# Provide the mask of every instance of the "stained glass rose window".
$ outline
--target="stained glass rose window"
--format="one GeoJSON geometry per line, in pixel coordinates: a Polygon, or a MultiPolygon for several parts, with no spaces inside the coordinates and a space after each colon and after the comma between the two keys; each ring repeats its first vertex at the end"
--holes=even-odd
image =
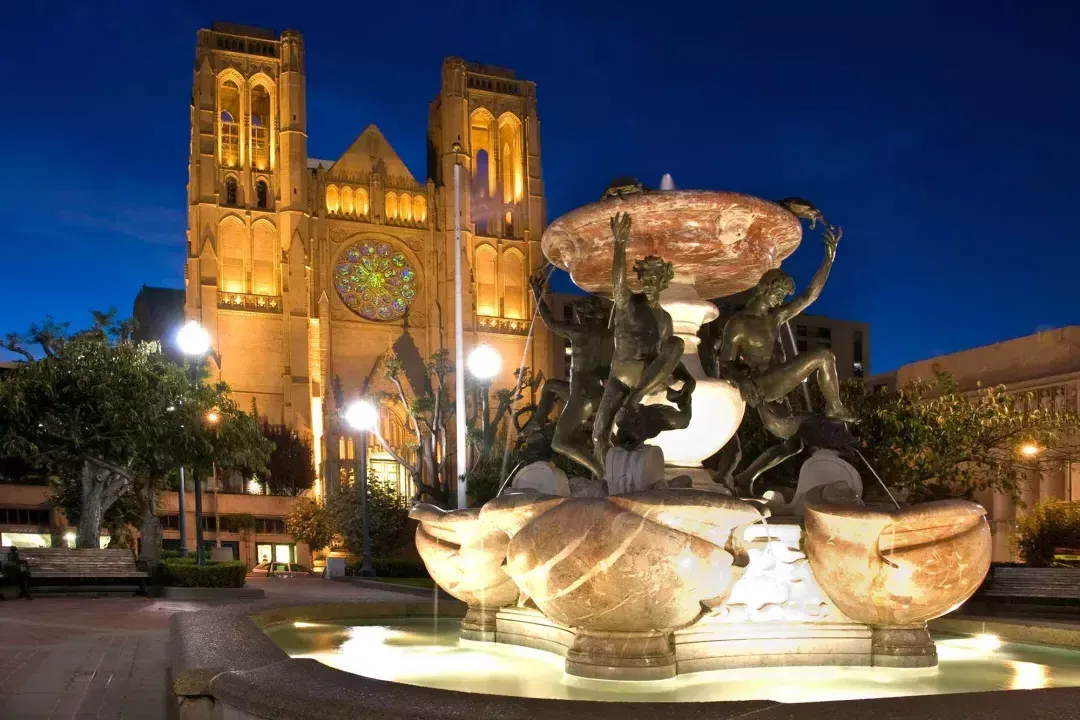
{"type": "Polygon", "coordinates": [[[386,242],[362,241],[350,245],[344,252],[336,266],[334,276],[335,287],[343,302],[360,316],[370,320],[388,321],[402,318],[417,294],[417,280],[415,271],[404,254],[386,242]]]}

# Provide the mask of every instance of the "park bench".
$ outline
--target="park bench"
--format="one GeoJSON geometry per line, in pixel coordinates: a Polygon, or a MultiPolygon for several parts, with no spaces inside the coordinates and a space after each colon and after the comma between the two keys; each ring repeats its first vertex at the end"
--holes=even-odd
{"type": "Polygon", "coordinates": [[[74,590],[112,591],[126,587],[134,587],[136,594],[146,595],[146,585],[149,574],[130,549],[115,549],[27,548],[19,550],[19,558],[25,562],[28,573],[28,588],[57,587],[74,590]]]}
{"type": "Polygon", "coordinates": [[[997,566],[993,568],[980,593],[984,598],[1019,599],[1035,601],[1043,601],[1047,600],[1080,602],[1080,568],[1042,568],[997,566]]]}

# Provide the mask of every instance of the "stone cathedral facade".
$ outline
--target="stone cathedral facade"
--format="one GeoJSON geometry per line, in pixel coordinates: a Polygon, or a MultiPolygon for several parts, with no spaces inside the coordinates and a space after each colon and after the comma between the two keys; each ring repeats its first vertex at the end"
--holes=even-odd
{"type": "MultiPolygon", "coordinates": [[[[337,377],[347,398],[355,398],[381,353],[392,347],[414,347],[417,358],[444,348],[454,353],[454,166],[460,165],[465,351],[481,343],[493,346],[503,358],[503,371],[496,384],[509,385],[520,362],[550,377],[556,348],[541,322],[526,345],[533,310],[528,275],[544,262],[539,241],[546,222],[535,86],[506,70],[449,58],[443,62],[438,94],[430,105],[426,176],[413,175],[376,126],[368,125],[335,161],[316,160],[308,157],[304,39],[296,30],[281,33],[217,23],[198,32],[192,92],[185,314],[209,329],[219,361],[214,367],[244,407],[254,401],[261,416],[293,426],[312,439],[321,476],[352,456],[351,442],[339,424],[332,386],[337,377]]],[[[383,433],[391,442],[405,442],[403,419],[384,409],[383,433]]]]}

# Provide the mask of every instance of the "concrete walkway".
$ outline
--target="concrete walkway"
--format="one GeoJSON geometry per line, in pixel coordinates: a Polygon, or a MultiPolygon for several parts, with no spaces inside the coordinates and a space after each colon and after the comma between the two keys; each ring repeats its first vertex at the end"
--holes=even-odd
{"type": "MultiPolygon", "coordinates": [[[[0,717],[4,720],[70,719],[103,719],[160,720],[169,717],[166,650],[169,618],[176,612],[205,609],[205,604],[117,596],[103,597],[74,597],[38,597],[31,601],[10,599],[0,604],[0,717]]],[[[267,599],[247,604],[254,610],[275,605],[327,602],[418,602],[418,597],[318,579],[249,579],[249,585],[265,588],[267,599]]]]}

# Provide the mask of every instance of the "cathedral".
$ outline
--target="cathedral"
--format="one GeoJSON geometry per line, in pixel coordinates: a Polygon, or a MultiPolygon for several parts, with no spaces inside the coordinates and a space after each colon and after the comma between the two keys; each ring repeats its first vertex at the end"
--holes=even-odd
{"type": "MultiPolygon", "coordinates": [[[[535,85],[506,70],[448,57],[442,64],[440,86],[429,110],[426,176],[415,177],[375,125],[368,125],[335,161],[310,159],[307,148],[305,48],[301,34],[290,29],[279,35],[256,28],[219,23],[198,32],[192,92],[185,315],[200,322],[212,335],[216,361],[212,371],[229,384],[242,408],[254,403],[262,417],[294,427],[311,439],[320,478],[334,475],[354,455],[351,440],[338,421],[334,385],[349,399],[357,397],[384,351],[405,348],[417,359],[444,348],[455,353],[454,285],[455,165],[459,174],[464,350],[483,344],[493,347],[504,361],[496,385],[511,386],[514,369],[522,363],[550,377],[563,345],[554,343],[541,322],[529,337],[533,306],[527,278],[545,262],[539,247],[545,216],[535,85]]],[[[382,431],[390,443],[406,443],[404,419],[391,408],[382,408],[382,431]]],[[[373,453],[372,469],[394,479],[394,463],[373,453]]]]}

